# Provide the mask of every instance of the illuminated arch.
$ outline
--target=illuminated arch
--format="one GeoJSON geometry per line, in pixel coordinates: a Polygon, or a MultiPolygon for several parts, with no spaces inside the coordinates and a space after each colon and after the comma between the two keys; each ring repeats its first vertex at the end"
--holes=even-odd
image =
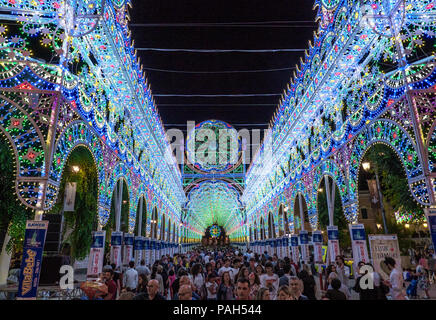
{"type": "MultiPolygon", "coordinates": [[[[289,201],[289,205],[288,216],[290,229],[290,233],[294,233],[295,231],[294,218],[295,214],[294,210],[295,204],[295,200],[298,194],[301,193],[309,209],[310,203],[310,198],[306,189],[306,188],[301,180],[300,180],[294,184],[291,188],[290,196],[289,201]],[[289,214],[289,211],[291,211],[291,214],[289,214]]],[[[317,222],[316,215],[309,216],[309,218],[311,225],[318,223],[317,222]]]]}
{"type": "MultiPolygon", "coordinates": [[[[110,190],[110,195],[108,198],[108,203],[109,209],[111,202],[116,183],[121,179],[123,179],[127,186],[128,193],[129,197],[129,233],[135,232],[134,231],[136,220],[136,203],[132,188],[131,173],[123,162],[118,162],[112,172],[108,180],[108,190],[110,190]]],[[[103,225],[103,226],[107,224],[107,219],[103,225]]]]}
{"type": "Polygon", "coordinates": [[[107,201],[107,190],[105,187],[105,169],[101,144],[96,134],[82,121],[74,121],[64,129],[56,143],[52,160],[50,174],[50,179],[59,186],[63,174],[65,165],[72,151],[76,148],[80,146],[87,148],[93,157],[96,168],[98,172],[97,176],[98,190],[98,197],[97,201],[98,205],[98,216],[99,224],[102,226],[106,225],[109,215],[110,202],[107,201]]]}
{"type": "Polygon", "coordinates": [[[315,170],[312,191],[312,198],[314,201],[310,209],[310,216],[317,216],[316,225],[312,225],[313,230],[317,230],[318,224],[318,206],[317,208],[318,200],[318,190],[321,183],[325,175],[329,176],[333,179],[334,183],[334,187],[338,187],[340,195],[341,203],[343,207],[349,200],[349,196],[347,190],[347,183],[345,178],[342,172],[339,167],[334,161],[330,160],[324,160],[315,170]]]}
{"type": "Polygon", "coordinates": [[[413,141],[407,132],[396,123],[390,120],[380,119],[367,126],[356,138],[353,146],[348,174],[349,178],[349,201],[345,206],[344,210],[348,220],[353,222],[357,222],[358,210],[358,191],[357,187],[358,181],[358,174],[362,159],[369,148],[376,143],[382,143],[392,148],[401,161],[405,170],[409,184],[409,188],[413,196],[421,205],[429,205],[429,199],[427,187],[424,180],[419,178],[422,177],[423,171],[418,155],[417,149],[413,141]]]}

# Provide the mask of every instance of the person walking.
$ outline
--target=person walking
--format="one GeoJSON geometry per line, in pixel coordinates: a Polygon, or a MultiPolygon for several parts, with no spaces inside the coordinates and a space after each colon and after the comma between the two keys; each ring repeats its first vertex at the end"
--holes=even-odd
{"type": "Polygon", "coordinates": [[[123,287],[129,292],[135,292],[138,285],[138,273],[134,268],[134,262],[130,260],[128,269],[125,272],[123,278],[123,287]]]}
{"type": "Polygon", "coordinates": [[[405,294],[403,288],[403,278],[402,274],[396,267],[396,262],[393,258],[386,256],[384,262],[388,269],[390,273],[389,280],[385,280],[384,282],[390,289],[389,296],[390,296],[392,300],[405,300],[405,294]]]}

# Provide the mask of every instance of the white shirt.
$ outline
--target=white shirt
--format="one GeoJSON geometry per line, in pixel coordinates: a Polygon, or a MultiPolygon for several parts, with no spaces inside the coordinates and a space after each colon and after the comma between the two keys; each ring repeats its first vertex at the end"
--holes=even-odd
{"type": "Polygon", "coordinates": [[[401,272],[396,268],[391,271],[390,276],[390,282],[392,286],[390,289],[390,294],[393,300],[402,300],[404,299],[403,290],[403,278],[401,272]]]}
{"type": "Polygon", "coordinates": [[[130,289],[136,289],[138,284],[138,272],[134,269],[132,268],[128,268],[123,277],[123,286],[130,289]]]}
{"type": "Polygon", "coordinates": [[[199,273],[194,277],[191,275],[189,275],[190,278],[192,283],[193,283],[198,290],[202,287],[205,281],[204,282],[204,278],[203,274],[199,273]]]}
{"type": "Polygon", "coordinates": [[[210,299],[216,299],[217,297],[217,287],[218,287],[216,283],[214,282],[207,282],[206,284],[207,294],[207,298],[210,299]],[[209,291],[213,290],[213,288],[215,289],[215,293],[213,294],[209,291]]]}
{"type": "Polygon", "coordinates": [[[270,289],[268,288],[271,288],[266,285],[269,283],[273,284],[272,285],[272,290],[270,290],[270,299],[272,300],[276,300],[277,293],[279,285],[279,278],[277,274],[274,274],[270,276],[267,274],[262,274],[260,277],[261,288],[262,287],[270,289]]]}
{"type": "Polygon", "coordinates": [[[225,266],[221,267],[218,271],[218,275],[221,276],[223,276],[221,275],[225,272],[229,272],[231,277],[232,277],[233,269],[232,267],[226,267],[225,266]]]}

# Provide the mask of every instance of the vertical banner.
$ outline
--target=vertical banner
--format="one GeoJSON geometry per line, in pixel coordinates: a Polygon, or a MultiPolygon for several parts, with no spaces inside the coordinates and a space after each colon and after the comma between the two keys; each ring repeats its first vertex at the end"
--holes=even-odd
{"type": "Polygon", "coordinates": [[[312,239],[314,250],[314,263],[317,264],[323,264],[323,251],[322,247],[323,239],[321,231],[314,231],[312,234],[312,239]]]}
{"type": "Polygon", "coordinates": [[[136,236],[134,240],[134,248],[135,266],[141,265],[140,264],[140,263],[143,258],[143,247],[144,241],[143,237],[139,236],[136,236]]]}
{"type": "Polygon", "coordinates": [[[280,239],[277,239],[277,252],[279,259],[282,259],[283,258],[282,253],[282,238],[278,238],[280,239]]]}
{"type": "Polygon", "coordinates": [[[349,227],[352,242],[353,260],[353,270],[357,270],[357,266],[360,261],[367,263],[369,262],[367,247],[366,236],[364,226],[363,224],[350,224],[349,227]]]}
{"type": "Polygon", "coordinates": [[[288,236],[287,236],[283,239],[284,243],[283,246],[284,252],[284,254],[283,252],[284,257],[289,257],[289,242],[290,240],[288,236]]]}
{"type": "Polygon", "coordinates": [[[155,244],[154,257],[154,261],[158,261],[159,260],[160,252],[160,242],[159,240],[155,240],[155,244]]]}
{"type": "Polygon", "coordinates": [[[425,211],[427,216],[428,224],[432,241],[433,245],[433,249],[436,254],[436,208],[426,208],[425,211]]]}
{"type": "Polygon", "coordinates": [[[145,261],[146,266],[148,266],[150,263],[150,239],[146,238],[144,240],[144,250],[143,257],[145,261]]]}
{"type": "Polygon", "coordinates": [[[102,271],[103,267],[104,251],[106,231],[93,231],[92,234],[92,242],[89,256],[88,260],[87,275],[87,280],[89,281],[98,279],[99,276],[102,271]]]}
{"type": "Polygon", "coordinates": [[[299,237],[300,241],[301,251],[302,260],[305,264],[306,263],[309,261],[309,250],[308,246],[309,242],[308,231],[304,230],[300,230],[299,237]]]}
{"type": "Polygon", "coordinates": [[[23,254],[20,271],[17,299],[29,299],[36,300],[38,286],[39,284],[39,278],[41,269],[43,252],[48,226],[48,221],[34,221],[28,220],[26,223],[26,227],[23,248],[23,254]]]}
{"type": "Polygon", "coordinates": [[[64,208],[64,212],[70,212],[74,211],[76,191],[77,186],[77,182],[66,182],[65,193],[64,208]]]}
{"type": "Polygon", "coordinates": [[[292,235],[291,238],[291,245],[292,255],[292,259],[294,263],[298,264],[300,260],[300,256],[298,244],[298,235],[292,235]]]}
{"type": "Polygon", "coordinates": [[[387,267],[384,262],[384,258],[388,256],[392,258],[396,261],[396,268],[402,273],[401,260],[399,247],[397,235],[368,235],[372,260],[375,271],[379,273],[382,279],[389,279],[390,273],[387,267]]]}
{"type": "Polygon", "coordinates": [[[114,263],[117,267],[121,266],[122,261],[121,260],[121,254],[122,242],[123,232],[118,232],[116,231],[111,233],[111,241],[110,260],[111,264],[114,263]]]}
{"type": "Polygon", "coordinates": [[[151,239],[145,239],[145,264],[148,266],[152,264],[153,262],[151,260],[151,255],[152,251],[151,250],[152,246],[151,239]]]}
{"type": "Polygon", "coordinates": [[[327,263],[335,261],[337,256],[340,255],[339,238],[338,226],[327,226],[328,238],[328,251],[329,255],[327,263]]]}
{"type": "Polygon", "coordinates": [[[134,239],[134,236],[135,235],[126,233],[124,236],[123,243],[124,247],[123,254],[123,265],[128,265],[131,260],[133,260],[134,239]]]}

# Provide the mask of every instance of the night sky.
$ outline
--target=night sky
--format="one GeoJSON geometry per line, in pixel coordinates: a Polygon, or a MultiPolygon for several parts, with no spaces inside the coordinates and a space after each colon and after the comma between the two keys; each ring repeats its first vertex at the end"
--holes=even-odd
{"type": "Polygon", "coordinates": [[[304,52],[226,53],[164,52],[139,50],[139,48],[190,49],[240,49],[244,50],[263,49],[308,49],[308,41],[313,39],[315,11],[311,10],[314,3],[310,0],[262,1],[246,0],[242,1],[228,0],[213,1],[195,0],[184,1],[166,0],[133,0],[133,6],[130,10],[132,35],[147,77],[150,81],[153,94],[166,129],[186,124],[187,120],[201,121],[214,118],[228,122],[237,128],[266,128],[273,115],[281,95],[254,97],[160,97],[155,95],[164,94],[199,94],[203,95],[220,94],[282,94],[293,73],[292,69],[270,72],[248,73],[205,73],[208,72],[294,68],[304,52]],[[181,73],[152,71],[147,68],[196,72],[202,73],[181,73]],[[254,23],[247,26],[223,26],[222,23],[248,23],[254,23]],[[177,23],[201,23],[202,25],[188,26],[173,25],[177,23]],[[206,23],[219,23],[219,26],[204,25],[206,23]]]}

